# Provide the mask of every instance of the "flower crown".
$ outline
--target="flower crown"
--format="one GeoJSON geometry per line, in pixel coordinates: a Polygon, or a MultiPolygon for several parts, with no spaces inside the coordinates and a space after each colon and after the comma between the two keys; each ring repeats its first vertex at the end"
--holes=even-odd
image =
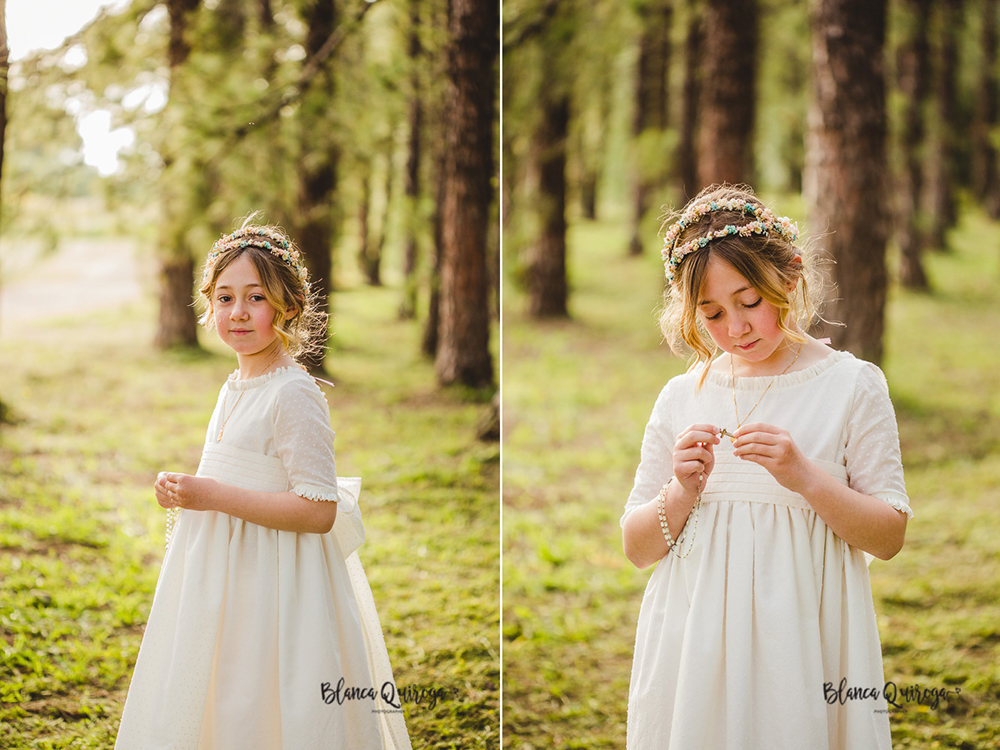
{"type": "Polygon", "coordinates": [[[684,212],[680,219],[669,228],[664,237],[664,247],[661,254],[665,263],[667,285],[673,285],[676,275],[676,270],[683,258],[693,252],[706,246],[710,241],[732,235],[744,236],[774,234],[789,242],[795,242],[798,237],[798,226],[787,217],[777,217],[767,208],[742,199],[732,199],[723,201],[713,201],[697,205],[684,212]],[[754,220],[739,226],[729,224],[721,229],[691,240],[679,247],[675,245],[681,232],[688,227],[698,223],[704,216],[717,211],[739,212],[745,215],[753,216],[754,220]]]}
{"type": "Polygon", "coordinates": [[[266,250],[289,266],[303,285],[308,289],[307,272],[299,253],[283,235],[266,227],[247,227],[238,230],[217,240],[214,244],[206,259],[204,274],[204,280],[207,281],[214,261],[222,252],[235,248],[257,247],[266,250]]]}

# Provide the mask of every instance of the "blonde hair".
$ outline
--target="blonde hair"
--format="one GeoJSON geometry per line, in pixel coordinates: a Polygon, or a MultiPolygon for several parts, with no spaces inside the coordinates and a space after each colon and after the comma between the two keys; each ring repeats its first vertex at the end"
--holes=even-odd
{"type": "Polygon", "coordinates": [[[315,293],[311,291],[307,272],[298,250],[282,229],[276,226],[252,224],[255,213],[247,217],[239,229],[216,242],[206,260],[202,284],[198,291],[205,309],[199,321],[208,331],[215,328],[213,297],[218,278],[224,270],[239,258],[245,256],[255,269],[263,289],[263,294],[275,312],[272,329],[289,355],[297,360],[314,354],[323,348],[327,329],[327,314],[320,309],[315,293]]]}
{"type": "MultiPolygon", "coordinates": [[[[710,361],[717,348],[697,314],[698,302],[709,261],[714,256],[730,264],[768,302],[778,309],[778,328],[792,341],[805,342],[803,333],[818,316],[818,305],[824,282],[823,275],[803,248],[772,232],[745,236],[734,234],[710,240],[701,248],[683,258],[677,268],[673,283],[667,285],[659,321],[661,330],[672,351],[679,356],[694,352],[688,371],[704,363],[700,383],[704,382],[710,361]]],[[[739,227],[754,220],[754,216],[738,210],[714,210],[680,230],[676,240],[678,246],[724,229],[728,225],[739,227]]],[[[713,185],[700,192],[685,208],[681,215],[700,205],[715,202],[721,204],[736,200],[752,204],[762,209],[767,208],[746,185],[713,185]]],[[[673,214],[664,221],[663,230],[680,216],[673,214]]]]}

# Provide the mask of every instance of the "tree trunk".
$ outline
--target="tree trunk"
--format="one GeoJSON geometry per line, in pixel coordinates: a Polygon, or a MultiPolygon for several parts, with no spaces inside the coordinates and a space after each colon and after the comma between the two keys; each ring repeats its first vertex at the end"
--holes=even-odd
{"type": "Polygon", "coordinates": [[[561,80],[558,59],[559,50],[543,39],[541,54],[542,81],[548,82],[539,91],[539,115],[532,145],[533,158],[537,161],[538,181],[536,207],[539,217],[539,232],[536,242],[527,249],[526,280],[529,314],[534,317],[567,317],[568,287],[566,273],[566,155],[570,105],[568,88],[561,80]]]}
{"type": "Polygon", "coordinates": [[[420,74],[422,47],[420,39],[420,0],[410,0],[409,58],[411,86],[408,119],[409,132],[407,161],[404,186],[407,216],[406,233],[404,248],[404,293],[399,312],[400,319],[413,319],[416,315],[418,288],[417,270],[418,260],[418,228],[421,157],[421,133],[423,121],[423,107],[420,74]]]}
{"type": "Polygon", "coordinates": [[[957,92],[958,51],[957,47],[958,29],[961,20],[962,0],[946,0],[939,6],[940,18],[935,27],[940,30],[936,69],[934,131],[932,137],[925,195],[928,224],[926,237],[928,247],[937,250],[947,250],[946,232],[957,223],[957,205],[955,192],[958,156],[958,130],[957,121],[959,114],[957,92]]]}
{"type": "Polygon", "coordinates": [[[998,123],[997,36],[997,0],[983,0],[981,47],[982,58],[979,67],[979,77],[972,137],[973,157],[973,191],[992,218],[1000,218],[1000,182],[997,178],[997,154],[991,138],[991,133],[998,123]]]}
{"type": "Polygon", "coordinates": [[[899,192],[898,239],[901,254],[900,281],[907,288],[925,291],[929,289],[929,282],[923,266],[924,246],[922,212],[923,173],[925,133],[925,104],[930,84],[930,53],[928,35],[931,6],[930,0],[909,0],[908,4],[915,15],[912,37],[905,42],[899,53],[898,85],[907,102],[901,147],[903,160],[902,188],[899,192]]]}
{"type": "Polygon", "coordinates": [[[358,209],[359,232],[360,238],[358,257],[359,264],[365,276],[366,283],[372,286],[380,286],[379,268],[380,262],[380,243],[378,238],[372,238],[372,227],[369,219],[371,208],[372,180],[374,176],[371,162],[365,162],[363,166],[362,186],[362,197],[358,209]]]}
{"type": "Polygon", "coordinates": [[[703,22],[700,3],[696,0],[688,0],[688,23],[684,51],[685,69],[682,93],[683,106],[677,157],[677,169],[680,186],[680,203],[685,203],[696,195],[702,186],[698,179],[698,171],[696,133],[700,92],[700,54],[703,41],[703,22]]]}
{"type": "MultiPolygon", "coordinates": [[[[309,83],[298,108],[300,148],[298,171],[297,216],[299,246],[310,274],[311,286],[321,306],[329,308],[329,299],[332,288],[332,250],[334,243],[333,201],[338,181],[339,150],[330,122],[330,104],[334,95],[334,79],[328,59],[309,83]]],[[[338,14],[334,0],[312,0],[303,9],[303,20],[306,25],[306,62],[316,55],[333,32],[338,14]]],[[[325,347],[320,347],[315,354],[304,359],[302,363],[312,371],[322,371],[325,358],[325,347]]],[[[324,343],[328,335],[325,329],[314,334],[324,343]]]]}
{"type": "Polygon", "coordinates": [[[751,171],[751,165],[756,96],[757,0],[708,0],[705,7],[705,27],[698,158],[699,182],[703,185],[720,182],[741,183],[746,181],[751,171]]]}
{"type": "Polygon", "coordinates": [[[540,231],[536,242],[528,251],[527,283],[529,314],[534,317],[564,317],[568,315],[568,288],[566,272],[566,143],[569,119],[569,98],[565,92],[543,90],[539,104],[541,111],[534,147],[538,161],[539,179],[537,205],[540,216],[540,231]]]}
{"type": "Polygon", "coordinates": [[[422,338],[421,349],[426,356],[436,359],[439,340],[440,318],[440,285],[443,241],[442,220],[441,208],[444,202],[444,151],[442,150],[437,159],[437,186],[435,206],[433,221],[434,235],[434,252],[433,263],[430,276],[428,314],[422,338]]]}
{"type": "Polygon", "coordinates": [[[833,260],[834,299],[828,301],[826,317],[844,323],[846,327],[832,326],[828,332],[836,346],[877,364],[882,358],[887,276],[885,259],[888,217],[885,201],[887,160],[886,149],[886,108],[883,49],[885,38],[886,0],[815,0],[812,16],[814,99],[811,108],[806,187],[809,222],[817,235],[825,235],[825,246],[833,260]]]}
{"type": "Polygon", "coordinates": [[[493,366],[489,350],[490,310],[486,262],[493,168],[494,103],[496,95],[495,64],[499,49],[499,4],[491,0],[453,0],[450,23],[449,62],[449,105],[447,111],[447,149],[445,160],[442,214],[442,241],[440,329],[436,361],[438,380],[442,385],[461,384],[473,387],[493,385],[493,366]]]}
{"type": "MultiPolygon", "coordinates": [[[[160,235],[166,243],[161,252],[159,279],[159,309],[157,330],[153,344],[160,349],[179,347],[197,347],[197,322],[191,302],[194,289],[194,262],[185,232],[194,219],[192,201],[185,195],[198,187],[190,183],[203,179],[197,170],[187,169],[178,173],[182,168],[175,152],[178,143],[187,148],[186,140],[175,132],[162,154],[165,167],[161,185],[161,220],[160,235]]],[[[170,97],[167,105],[175,114],[172,125],[182,132],[185,128],[183,110],[191,105],[184,93],[183,70],[191,49],[187,34],[190,17],[197,8],[200,0],[169,0],[167,4],[170,23],[168,54],[170,97]]]]}
{"type": "Polygon", "coordinates": [[[661,1],[640,6],[639,17],[641,29],[635,92],[635,108],[632,126],[634,157],[632,180],[633,197],[632,236],[629,245],[629,255],[641,255],[643,248],[642,238],[647,232],[643,221],[649,206],[649,196],[657,186],[657,175],[650,173],[663,170],[651,168],[641,142],[644,135],[661,133],[667,128],[669,62],[671,54],[670,34],[672,17],[671,5],[661,1]]]}

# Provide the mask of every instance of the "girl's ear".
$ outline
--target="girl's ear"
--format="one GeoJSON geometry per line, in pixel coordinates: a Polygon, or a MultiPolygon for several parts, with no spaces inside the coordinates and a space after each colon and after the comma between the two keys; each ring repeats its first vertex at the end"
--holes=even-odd
{"type": "MultiPolygon", "coordinates": [[[[787,292],[790,294],[794,292],[797,287],[800,275],[796,273],[796,276],[789,281],[786,285],[787,292]]],[[[798,269],[802,268],[802,256],[797,253],[793,260],[793,265],[798,269]]]]}

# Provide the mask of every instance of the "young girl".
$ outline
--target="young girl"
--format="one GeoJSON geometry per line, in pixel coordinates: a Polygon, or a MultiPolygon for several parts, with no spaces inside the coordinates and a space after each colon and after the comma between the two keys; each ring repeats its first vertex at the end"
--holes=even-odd
{"type": "Polygon", "coordinates": [[[216,242],[208,256],[200,291],[207,308],[202,320],[237,354],[239,369],[224,383],[208,429],[198,474],[160,473],[154,486],[158,503],[176,514],[115,745],[120,750],[159,748],[211,750],[328,750],[406,749],[410,747],[370,589],[355,551],[365,537],[358,504],[360,480],[336,478],[330,414],[322,391],[293,357],[319,345],[310,337],[325,328],[325,316],[317,310],[299,253],[279,229],[249,224],[216,242]]]}
{"type": "Polygon", "coordinates": [[[890,735],[879,641],[865,555],[889,559],[901,548],[910,511],[903,481],[897,428],[884,377],[876,366],[829,347],[804,332],[812,318],[816,277],[796,245],[797,229],[787,218],[776,218],[747,188],[711,187],[692,200],[664,237],[667,287],[661,324],[676,353],[685,342],[697,356],[688,372],[669,381],[657,399],[643,439],[640,464],[621,521],[626,556],[641,569],[658,561],[641,604],[629,698],[627,747],[631,750],[890,748],[890,735]]]}

